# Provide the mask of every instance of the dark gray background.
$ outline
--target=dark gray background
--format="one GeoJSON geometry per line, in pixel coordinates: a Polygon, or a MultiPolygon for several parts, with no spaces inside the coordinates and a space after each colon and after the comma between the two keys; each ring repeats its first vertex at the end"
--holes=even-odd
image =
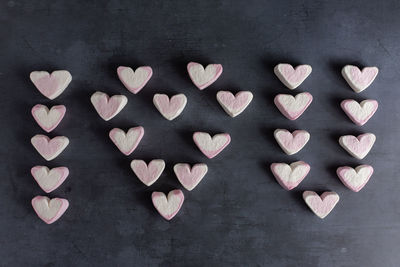
{"type": "Polygon", "coordinates": [[[399,167],[397,156],[400,151],[399,105],[400,1],[239,1],[139,1],[11,1],[0,1],[0,85],[2,89],[1,103],[0,226],[0,266],[330,266],[398,266],[400,233],[399,167]],[[315,100],[301,118],[292,122],[283,117],[272,103],[277,93],[290,93],[273,74],[273,66],[281,62],[313,65],[312,75],[294,92],[309,91],[315,100]],[[34,213],[29,201],[35,196],[44,194],[30,175],[30,167],[42,165],[70,167],[70,175],[63,185],[48,196],[68,198],[70,206],[62,218],[52,225],[46,225],[34,213]],[[181,188],[171,169],[178,162],[203,162],[209,165],[209,173],[193,192],[184,191],[186,199],[179,214],[169,223],[157,214],[151,202],[151,191],[181,188]],[[30,108],[37,103],[67,105],[67,114],[57,129],[48,136],[64,135],[70,138],[70,145],[57,159],[46,163],[31,146],[30,137],[43,132],[30,116],[30,108]],[[74,78],[61,97],[51,101],[42,96],[29,81],[30,71],[68,69],[74,78]],[[302,159],[311,165],[311,172],[298,188],[288,192],[281,188],[270,173],[269,166],[273,162],[290,162],[302,159]],[[305,205],[301,196],[303,190],[335,190],[342,198],[333,211],[324,221],[317,218],[305,205]],[[101,120],[90,103],[90,95],[97,90],[128,96],[128,104],[118,116],[108,122],[101,120]],[[379,100],[379,110],[364,127],[355,126],[344,114],[338,105],[345,97],[360,100],[370,98],[379,100]],[[193,144],[192,133],[199,130],[213,133],[226,132],[231,133],[232,143],[216,159],[208,160],[193,144]],[[232,120],[214,100],[217,90],[251,90],[256,97],[244,113],[232,120]],[[375,169],[374,175],[362,191],[355,193],[343,186],[334,172],[339,165],[371,164],[375,169]],[[154,75],[146,87],[136,96],[128,92],[117,78],[116,69],[119,65],[137,66],[148,65],[153,67],[154,75]],[[359,95],[353,92],[341,76],[340,71],[345,64],[379,67],[380,72],[373,85],[359,95]],[[223,64],[224,72],[217,82],[202,92],[193,86],[185,70],[188,61],[223,64]],[[127,128],[138,125],[145,127],[145,136],[136,151],[129,158],[120,153],[108,138],[108,131],[114,127],[127,128]],[[273,132],[275,128],[306,129],[311,133],[311,140],[301,152],[293,156],[286,156],[273,140],[273,132]],[[355,160],[338,145],[337,138],[343,134],[373,132],[378,138],[370,154],[362,161],[355,160]],[[152,95],[158,93],[185,93],[189,103],[180,117],[171,122],[163,119],[152,104],[152,95]],[[148,189],[135,177],[129,166],[133,158],[145,159],[162,158],[167,162],[166,170],[157,182],[148,189]]]}

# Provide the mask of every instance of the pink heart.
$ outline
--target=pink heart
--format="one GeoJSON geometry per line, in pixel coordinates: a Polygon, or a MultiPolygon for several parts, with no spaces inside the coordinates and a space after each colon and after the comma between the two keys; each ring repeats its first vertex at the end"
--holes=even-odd
{"type": "Polygon", "coordinates": [[[32,109],[31,112],[33,117],[40,127],[47,132],[51,132],[52,130],[56,128],[63,118],[66,112],[66,107],[63,105],[52,106],[50,110],[45,106],[40,104],[36,104],[32,109]]]}
{"type": "Polygon", "coordinates": [[[68,200],[60,198],[54,198],[50,200],[48,197],[42,196],[37,196],[32,199],[31,203],[34,210],[37,214],[39,218],[43,220],[45,223],[50,224],[58,220],[64,213],[67,209],[69,205],[69,204],[68,200]]]}
{"type": "Polygon", "coordinates": [[[285,163],[271,163],[271,170],[274,176],[280,185],[287,190],[290,190],[298,186],[307,175],[310,170],[310,165],[302,161],[298,161],[292,163],[289,165],[285,163]]]}
{"type": "Polygon", "coordinates": [[[34,147],[39,153],[42,157],[49,161],[55,158],[67,147],[69,143],[69,139],[67,137],[63,136],[58,136],[51,139],[48,137],[44,135],[35,135],[35,136],[31,138],[31,142],[34,147]]]}
{"type": "Polygon", "coordinates": [[[131,92],[135,94],[136,94],[145,86],[152,76],[153,72],[151,67],[147,66],[144,66],[138,67],[134,72],[132,68],[123,66],[118,66],[117,71],[119,78],[126,88],[131,92]]]}
{"type": "Polygon", "coordinates": [[[187,64],[187,69],[190,77],[195,86],[202,90],[204,89],[216,81],[222,73],[223,69],[221,64],[209,64],[204,70],[204,67],[200,64],[195,62],[191,62],[187,64]]]}
{"type": "Polygon", "coordinates": [[[179,163],[174,165],[174,171],[178,179],[183,186],[189,191],[193,190],[200,182],[208,171],[208,169],[207,165],[202,163],[196,164],[191,168],[189,164],[183,163],[179,163]]]}
{"type": "Polygon", "coordinates": [[[306,145],[310,138],[310,134],[307,131],[303,130],[296,130],[292,133],[285,129],[276,129],[274,132],[274,136],[277,142],[284,152],[289,155],[292,155],[298,152],[306,145]]]}
{"type": "Polygon", "coordinates": [[[179,211],[184,201],[184,196],[182,191],[178,189],[169,192],[167,197],[163,192],[153,192],[152,195],[152,200],[153,204],[159,213],[167,220],[171,220],[179,211]]]}
{"type": "Polygon", "coordinates": [[[291,67],[293,66],[289,64],[279,64],[274,68],[274,72],[281,82],[290,89],[294,89],[298,87],[311,73],[312,69],[310,65],[300,65],[295,68],[291,67]]]}
{"type": "Polygon", "coordinates": [[[342,136],[339,138],[339,142],[342,147],[350,154],[354,157],[360,159],[362,159],[368,154],[376,140],[376,136],[374,134],[370,133],[366,133],[360,135],[356,137],[351,135],[342,136]]]}
{"type": "Polygon", "coordinates": [[[38,90],[45,96],[50,99],[54,99],[58,96],[64,91],[71,81],[72,77],[70,73],[65,70],[52,71],[51,75],[46,71],[35,71],[31,72],[30,77],[31,80],[38,90]]]}
{"type": "Polygon", "coordinates": [[[36,166],[31,169],[31,173],[34,178],[40,187],[47,193],[49,193],[58,188],[65,180],[69,174],[69,171],[67,167],[59,167],[49,170],[49,168],[45,166],[36,166]]]}
{"type": "Polygon", "coordinates": [[[362,71],[356,66],[350,65],[346,65],[342,70],[342,74],[345,79],[353,90],[358,93],[364,90],[371,85],[374,80],[378,74],[379,70],[377,67],[366,67],[362,69],[362,71]]]}
{"type": "Polygon", "coordinates": [[[208,133],[202,132],[195,132],[193,135],[193,139],[195,143],[204,155],[211,159],[217,155],[230,143],[231,139],[230,135],[226,133],[217,134],[212,137],[208,133]]]}
{"type": "Polygon", "coordinates": [[[344,111],[351,120],[356,124],[360,126],[364,125],[374,114],[376,111],[378,107],[378,102],[375,100],[363,100],[360,104],[356,101],[351,99],[346,99],[341,102],[341,106],[344,111]]]}
{"type": "Polygon", "coordinates": [[[340,179],[344,185],[353,191],[356,192],[360,191],[366,184],[369,180],[373,173],[373,167],[369,165],[361,165],[359,166],[358,166],[354,169],[348,166],[340,167],[337,170],[337,174],[340,179]]]}
{"type": "Polygon", "coordinates": [[[227,91],[219,91],[217,94],[217,100],[222,107],[225,111],[226,113],[232,117],[234,117],[238,115],[243,112],[253,99],[253,95],[251,92],[247,91],[241,91],[239,92],[234,96],[231,92],[227,91]]]}
{"type": "Polygon", "coordinates": [[[155,182],[156,182],[162,173],[165,167],[165,163],[164,160],[160,159],[154,159],[147,165],[145,161],[141,160],[133,160],[131,163],[131,167],[133,171],[139,179],[139,180],[145,184],[145,185],[150,186],[155,182]]]}
{"type": "Polygon", "coordinates": [[[114,128],[109,132],[109,136],[112,141],[122,153],[126,155],[130,155],[137,147],[141,140],[144,134],[144,128],[140,126],[136,127],[134,127],[129,129],[127,133],[126,133],[122,130],[118,128],[114,128]]]}
{"type": "Polygon", "coordinates": [[[294,98],[292,95],[284,94],[279,94],[274,98],[274,102],[277,107],[282,114],[286,117],[291,120],[295,120],[301,116],[311,103],[313,99],[312,95],[306,92],[302,93],[297,94],[294,98]]]}
{"type": "Polygon", "coordinates": [[[175,119],[176,117],[180,115],[185,107],[187,102],[187,97],[183,94],[178,94],[171,97],[171,100],[167,95],[163,94],[155,94],[153,98],[153,102],[155,106],[158,110],[166,119],[171,120],[175,119]]]}
{"type": "Polygon", "coordinates": [[[102,92],[95,92],[91,97],[91,101],[97,112],[100,116],[100,117],[106,121],[110,120],[114,117],[124,108],[128,101],[126,96],[122,95],[115,95],[110,98],[108,95],[102,92]]]}
{"type": "Polygon", "coordinates": [[[339,200],[339,196],[337,193],[333,192],[325,192],[320,196],[316,193],[312,191],[304,191],[303,194],[303,198],[306,203],[309,207],[316,215],[322,219],[326,217],[333,209],[335,207],[339,200]]]}

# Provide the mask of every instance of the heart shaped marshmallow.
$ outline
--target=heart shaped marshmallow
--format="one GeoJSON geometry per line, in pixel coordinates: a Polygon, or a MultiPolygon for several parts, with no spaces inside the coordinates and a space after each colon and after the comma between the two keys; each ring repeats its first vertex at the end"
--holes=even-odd
{"type": "Polygon", "coordinates": [[[186,96],[183,94],[178,94],[171,97],[171,99],[165,94],[155,94],[153,98],[153,102],[158,111],[160,112],[162,116],[168,120],[172,120],[179,116],[182,112],[186,106],[187,100],[186,96]]]}
{"type": "Polygon", "coordinates": [[[310,93],[304,92],[305,93],[301,93],[297,94],[294,98],[292,95],[286,94],[279,94],[274,98],[274,102],[277,107],[282,114],[286,117],[291,120],[295,120],[301,116],[311,103],[313,99],[312,95],[310,93]]]}
{"type": "Polygon", "coordinates": [[[292,155],[298,152],[306,145],[310,138],[310,134],[307,131],[303,130],[296,130],[292,133],[285,129],[276,129],[274,132],[274,136],[277,142],[284,152],[289,155],[292,155]]]}
{"type": "Polygon", "coordinates": [[[167,196],[162,192],[153,192],[152,195],[152,200],[153,204],[159,213],[167,220],[171,220],[179,211],[184,201],[184,195],[182,191],[178,189],[177,189],[170,191],[167,196]]]}
{"type": "Polygon", "coordinates": [[[216,81],[222,73],[223,69],[221,64],[209,64],[204,70],[204,68],[201,64],[194,62],[190,62],[187,66],[187,70],[192,81],[195,85],[197,87],[201,90],[205,89],[207,87],[216,81]]]}
{"type": "Polygon", "coordinates": [[[275,65],[274,72],[279,79],[284,85],[290,89],[294,89],[298,87],[311,73],[313,68],[309,65],[299,65],[295,68],[291,67],[293,66],[289,64],[280,63],[282,64],[275,65]]]}
{"type": "Polygon", "coordinates": [[[353,191],[356,192],[360,191],[366,184],[369,180],[373,173],[373,167],[369,165],[359,165],[354,169],[350,167],[346,166],[340,167],[337,170],[337,174],[340,179],[344,185],[353,191]]]}
{"type": "Polygon", "coordinates": [[[72,76],[68,71],[64,70],[53,71],[50,75],[47,71],[34,71],[30,73],[30,78],[33,83],[36,87],[43,95],[52,100],[59,96],[66,88],[72,80],[72,76]]]}
{"type": "Polygon", "coordinates": [[[132,160],[131,164],[131,168],[140,181],[144,183],[145,185],[150,186],[154,183],[155,183],[162,173],[165,167],[165,163],[164,160],[160,159],[155,159],[151,161],[150,161],[148,165],[147,165],[145,161],[141,160],[132,160]]]}
{"type": "Polygon", "coordinates": [[[375,135],[371,133],[366,133],[360,135],[356,137],[352,135],[341,136],[339,139],[340,144],[349,154],[358,159],[362,159],[368,154],[372,147],[376,139],[375,135]]]}
{"type": "Polygon", "coordinates": [[[58,136],[51,139],[47,136],[38,134],[31,138],[31,142],[34,147],[39,153],[42,157],[49,161],[55,158],[67,147],[69,143],[69,139],[67,137],[63,136],[58,136]]]}
{"type": "Polygon", "coordinates": [[[112,141],[122,153],[126,155],[130,155],[136,148],[140,142],[144,134],[144,128],[140,126],[136,127],[134,127],[129,129],[127,133],[126,133],[122,130],[118,128],[114,128],[109,132],[109,136],[112,141]]]}
{"type": "Polygon", "coordinates": [[[253,99],[253,94],[249,91],[241,91],[234,95],[231,92],[227,91],[219,91],[217,94],[217,100],[222,107],[224,109],[226,113],[232,117],[234,117],[238,115],[243,112],[253,99]]]}
{"type": "Polygon", "coordinates": [[[52,106],[50,110],[45,105],[37,104],[32,108],[31,112],[33,117],[40,127],[47,132],[50,132],[56,128],[63,118],[66,112],[66,107],[63,105],[52,106]]]}
{"type": "Polygon", "coordinates": [[[32,199],[31,203],[34,210],[37,214],[39,218],[43,220],[45,223],[50,224],[58,220],[64,213],[67,209],[69,205],[69,204],[68,200],[60,198],[54,198],[50,200],[48,197],[44,196],[37,196],[32,199]]]}
{"type": "Polygon", "coordinates": [[[97,112],[103,120],[107,121],[111,119],[117,115],[125,106],[126,105],[128,100],[126,96],[122,95],[115,95],[111,97],[110,97],[106,94],[102,92],[96,91],[91,97],[91,102],[95,108],[97,112]]]}
{"type": "Polygon", "coordinates": [[[49,170],[49,168],[45,166],[36,166],[31,169],[31,173],[34,178],[40,187],[47,193],[49,193],[58,188],[65,180],[69,174],[69,171],[67,167],[59,167],[49,170]]]}
{"type": "Polygon", "coordinates": [[[280,185],[287,190],[290,190],[298,186],[305,177],[306,177],[310,170],[310,165],[302,161],[298,161],[292,163],[289,165],[285,163],[271,163],[271,170],[274,176],[280,185]]]}
{"type": "Polygon", "coordinates": [[[200,182],[208,171],[208,168],[206,164],[200,163],[196,164],[191,168],[189,164],[183,163],[179,163],[174,165],[174,171],[178,179],[183,186],[189,191],[193,190],[200,182]]]}
{"type": "Polygon", "coordinates": [[[377,67],[366,67],[362,69],[362,71],[356,66],[350,65],[346,65],[342,70],[342,75],[347,82],[350,86],[355,92],[359,93],[364,90],[371,85],[374,80],[378,74],[379,70],[377,67]]]}
{"type": "Polygon", "coordinates": [[[195,132],[193,135],[193,139],[195,143],[203,154],[207,156],[207,157],[211,159],[217,155],[230,143],[231,139],[230,135],[226,133],[223,133],[217,134],[212,137],[208,133],[202,132],[195,132]]]}
{"type": "Polygon", "coordinates": [[[312,191],[304,191],[303,194],[303,198],[305,202],[309,207],[316,215],[322,219],[326,217],[333,209],[335,207],[339,200],[339,195],[335,192],[325,192],[319,196],[316,192],[312,191]]]}
{"type": "Polygon", "coordinates": [[[378,102],[375,100],[363,100],[362,102],[358,103],[357,101],[350,99],[346,99],[341,102],[341,106],[344,111],[351,120],[357,125],[361,126],[365,124],[374,114],[376,111],[378,107],[378,102]]]}
{"type": "Polygon", "coordinates": [[[118,76],[121,81],[128,90],[133,93],[136,94],[145,86],[152,76],[153,72],[151,67],[147,66],[144,66],[138,67],[134,72],[132,68],[123,66],[119,66],[117,69],[118,76]]]}

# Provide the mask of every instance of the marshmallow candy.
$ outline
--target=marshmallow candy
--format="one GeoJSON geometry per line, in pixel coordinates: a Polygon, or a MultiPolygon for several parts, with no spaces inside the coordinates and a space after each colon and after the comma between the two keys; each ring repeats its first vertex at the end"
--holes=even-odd
{"type": "Polygon", "coordinates": [[[306,177],[310,170],[310,165],[302,161],[298,161],[292,163],[289,165],[285,163],[271,163],[271,170],[274,176],[280,185],[286,190],[290,190],[298,186],[302,181],[306,177]]]}
{"type": "Polygon", "coordinates": [[[223,133],[217,134],[212,137],[208,133],[202,132],[195,132],[193,135],[193,139],[195,143],[203,154],[207,156],[207,157],[211,159],[217,155],[230,143],[231,139],[230,135],[226,133],[223,133]]]}
{"type": "Polygon", "coordinates": [[[195,85],[197,87],[201,90],[205,89],[207,87],[216,81],[222,73],[223,69],[221,64],[209,64],[204,70],[204,68],[201,64],[194,62],[190,62],[187,66],[187,70],[192,81],[195,85]]]}
{"type": "Polygon", "coordinates": [[[67,167],[59,167],[49,170],[49,168],[45,166],[36,166],[31,169],[31,173],[34,178],[43,191],[47,193],[49,193],[58,188],[65,180],[69,174],[69,171],[67,167]]]}
{"type": "Polygon", "coordinates": [[[316,215],[322,219],[323,219],[331,212],[338,202],[339,200],[339,195],[335,192],[325,192],[319,196],[316,192],[312,191],[304,191],[303,194],[303,198],[305,202],[308,206],[316,215]]]}
{"type": "Polygon", "coordinates": [[[353,191],[356,192],[360,191],[366,184],[369,180],[373,173],[373,167],[369,165],[359,165],[354,169],[350,167],[346,166],[340,167],[337,170],[337,175],[344,185],[353,191]]]}
{"type": "Polygon", "coordinates": [[[40,127],[47,132],[50,132],[56,128],[63,118],[66,112],[66,107],[63,105],[52,106],[50,110],[44,105],[38,104],[32,108],[31,112],[33,117],[40,127]]]}
{"type": "Polygon", "coordinates": [[[47,71],[34,71],[30,73],[30,78],[33,83],[36,87],[43,95],[52,100],[59,96],[66,88],[72,80],[72,76],[68,71],[64,70],[53,71],[50,75],[47,71]]]}
{"type": "Polygon", "coordinates": [[[358,159],[363,159],[369,152],[374,144],[376,137],[374,134],[370,133],[366,133],[360,135],[356,137],[352,135],[341,136],[339,139],[340,144],[349,154],[358,159]]]}
{"type": "Polygon", "coordinates": [[[178,189],[169,192],[167,197],[163,192],[153,192],[152,195],[152,201],[154,206],[160,214],[161,215],[167,220],[171,220],[179,211],[184,201],[184,195],[182,191],[178,189]]]}
{"type": "Polygon", "coordinates": [[[170,98],[165,94],[155,94],[153,98],[153,102],[158,111],[160,112],[162,116],[168,120],[172,120],[179,116],[182,112],[186,106],[187,100],[186,96],[183,94],[179,94],[175,95],[170,98]]]}
{"type": "Polygon", "coordinates": [[[274,69],[274,72],[279,79],[284,85],[290,89],[294,89],[298,87],[311,73],[313,68],[309,65],[300,65],[295,68],[291,67],[293,66],[289,64],[281,64],[283,63],[276,65],[274,69]]]}
{"type": "Polygon", "coordinates": [[[301,116],[311,103],[313,99],[312,95],[310,93],[304,92],[305,93],[301,93],[297,94],[294,98],[292,95],[286,94],[279,94],[274,98],[274,102],[277,107],[282,114],[286,117],[291,120],[295,120],[301,116]]]}
{"type": "Polygon", "coordinates": [[[129,91],[135,94],[136,94],[145,86],[152,76],[153,72],[151,67],[147,66],[144,66],[138,67],[134,72],[132,68],[123,66],[119,66],[117,69],[117,73],[120,80],[129,91]]]}
{"type": "Polygon", "coordinates": [[[47,136],[38,134],[31,138],[31,142],[34,147],[39,153],[42,157],[49,161],[55,158],[67,147],[69,143],[69,139],[67,137],[63,136],[58,136],[51,139],[47,136]]]}
{"type": "Polygon", "coordinates": [[[126,96],[122,95],[115,95],[111,97],[110,97],[106,94],[102,92],[96,91],[91,97],[91,102],[95,108],[97,112],[103,120],[107,121],[111,119],[117,115],[125,106],[126,105],[128,100],[126,96]]]}
{"type": "Polygon", "coordinates": [[[310,138],[310,134],[307,131],[303,130],[296,130],[292,133],[285,129],[276,129],[274,132],[274,136],[277,142],[284,152],[289,155],[292,155],[298,152],[306,145],[310,138]]]}
{"type": "Polygon", "coordinates": [[[145,161],[141,160],[132,160],[131,164],[131,168],[140,181],[144,183],[145,185],[150,186],[154,183],[155,183],[162,173],[165,167],[165,163],[164,160],[160,159],[155,159],[151,161],[150,161],[148,165],[147,165],[145,161]]]}
{"type": "Polygon", "coordinates": [[[342,75],[347,82],[350,86],[355,92],[359,93],[371,85],[374,80],[378,74],[379,70],[377,67],[366,67],[362,69],[362,71],[356,66],[350,65],[346,65],[342,70],[342,75]]]}
{"type": "Polygon", "coordinates": [[[109,136],[112,141],[122,153],[128,156],[129,155],[134,151],[140,142],[144,134],[144,128],[140,126],[132,128],[130,128],[127,133],[126,133],[122,130],[118,128],[114,128],[109,132],[109,136]]]}
{"type": "Polygon", "coordinates": [[[208,171],[208,168],[206,164],[200,163],[193,165],[193,167],[190,167],[190,165],[185,163],[179,163],[174,165],[174,171],[178,179],[183,186],[189,191],[193,190],[200,182],[208,171]]]}
{"type": "Polygon", "coordinates": [[[358,103],[357,101],[350,99],[346,99],[341,102],[341,106],[344,111],[351,120],[357,125],[361,126],[365,124],[374,114],[376,111],[378,107],[378,102],[375,100],[363,100],[362,102],[358,103]]]}
{"type": "Polygon", "coordinates": [[[44,196],[37,196],[32,199],[31,203],[34,210],[37,214],[39,218],[43,220],[45,223],[50,224],[58,220],[64,213],[67,209],[69,205],[69,204],[68,200],[60,198],[54,198],[50,200],[48,197],[44,196]]]}
{"type": "Polygon", "coordinates": [[[253,99],[253,95],[251,92],[247,91],[241,91],[234,95],[231,92],[227,91],[219,91],[217,94],[217,100],[222,107],[225,111],[226,113],[232,117],[234,117],[238,115],[243,112],[253,99]]]}

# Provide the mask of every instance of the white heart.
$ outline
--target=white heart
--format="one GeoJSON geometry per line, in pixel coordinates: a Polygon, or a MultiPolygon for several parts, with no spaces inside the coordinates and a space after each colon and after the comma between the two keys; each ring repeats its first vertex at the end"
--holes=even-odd
{"type": "Polygon", "coordinates": [[[131,92],[135,94],[139,92],[147,83],[150,79],[152,75],[152,68],[148,66],[144,66],[138,67],[134,72],[132,68],[123,66],[118,66],[117,71],[119,78],[126,88],[131,92]]]}
{"type": "Polygon", "coordinates": [[[45,166],[36,166],[31,169],[31,173],[34,178],[38,184],[46,193],[50,193],[51,192],[60,186],[65,180],[69,174],[69,171],[67,167],[62,167],[52,168],[50,171],[49,168],[45,166]]]}
{"type": "Polygon", "coordinates": [[[157,210],[166,220],[170,220],[177,214],[181,207],[184,201],[184,196],[182,191],[178,189],[174,190],[173,190],[168,193],[168,197],[162,192],[153,192],[152,195],[152,200],[153,204],[157,210]]]}
{"type": "Polygon", "coordinates": [[[206,156],[211,159],[217,155],[230,143],[231,139],[229,134],[225,133],[217,134],[212,137],[211,136],[210,134],[203,132],[196,132],[193,134],[193,138],[195,143],[202,152],[206,156]]]}
{"type": "Polygon", "coordinates": [[[231,92],[227,91],[219,91],[217,94],[217,100],[222,107],[226,113],[232,117],[235,117],[244,111],[253,99],[253,94],[249,91],[241,91],[234,95],[231,92]]]}
{"type": "Polygon", "coordinates": [[[205,89],[207,87],[216,81],[222,73],[223,69],[221,64],[209,64],[204,70],[204,67],[200,64],[195,62],[192,62],[188,63],[187,68],[189,75],[193,83],[201,90],[205,89]]]}
{"type": "Polygon", "coordinates": [[[360,191],[365,185],[369,180],[373,173],[373,167],[369,165],[359,165],[354,169],[350,167],[346,166],[340,167],[337,170],[337,174],[340,179],[344,185],[353,191],[356,192],[360,191]]]}
{"type": "Polygon", "coordinates": [[[374,114],[376,111],[378,107],[378,102],[375,100],[364,100],[360,103],[354,100],[350,99],[346,99],[341,102],[341,106],[344,111],[352,121],[356,124],[360,126],[364,125],[374,114]]]}
{"type": "Polygon", "coordinates": [[[54,198],[50,200],[48,197],[42,196],[36,196],[36,197],[32,199],[31,203],[33,207],[33,208],[41,220],[42,219],[45,223],[50,224],[56,221],[63,215],[67,208],[68,208],[69,204],[68,200],[60,198],[54,198]]]}
{"type": "Polygon", "coordinates": [[[181,114],[185,107],[187,102],[187,97],[183,94],[179,94],[175,95],[170,98],[165,94],[155,94],[153,98],[153,103],[159,112],[160,112],[163,117],[169,120],[173,120],[181,114]]]}
{"type": "Polygon", "coordinates": [[[294,188],[306,177],[310,170],[310,165],[302,161],[298,161],[292,163],[289,165],[285,163],[271,163],[271,170],[276,179],[281,186],[287,190],[290,190],[294,188]]]}
{"type": "Polygon", "coordinates": [[[50,75],[47,71],[34,71],[30,73],[30,78],[33,83],[36,87],[43,95],[52,100],[59,96],[66,88],[72,80],[72,76],[68,71],[64,70],[53,71],[50,75]]]}
{"type": "Polygon", "coordinates": [[[49,110],[46,106],[39,104],[37,104],[32,108],[31,113],[35,120],[41,128],[47,132],[50,132],[57,127],[65,115],[66,109],[64,105],[60,105],[54,106],[49,110]]]}
{"type": "Polygon", "coordinates": [[[356,66],[350,65],[346,65],[342,70],[342,75],[348,83],[353,90],[358,93],[359,93],[369,87],[372,83],[378,74],[379,70],[377,67],[366,67],[361,70],[356,66]]]}
{"type": "Polygon", "coordinates": [[[118,128],[115,128],[110,131],[109,136],[110,138],[117,147],[122,153],[126,155],[130,155],[136,148],[140,142],[144,134],[144,128],[140,126],[136,127],[134,127],[129,129],[127,133],[126,133],[122,130],[118,128]]]}
{"type": "Polygon", "coordinates": [[[376,136],[374,134],[370,133],[366,133],[360,135],[356,137],[352,135],[340,136],[339,141],[340,145],[351,155],[356,158],[361,159],[363,159],[369,152],[374,144],[376,140],[376,136]]]}
{"type": "Polygon", "coordinates": [[[301,93],[297,94],[294,98],[292,95],[286,94],[279,94],[274,98],[274,102],[277,107],[282,114],[286,117],[291,120],[295,120],[301,116],[311,103],[313,99],[312,95],[307,92],[303,92],[305,93],[301,93]]]}
{"type": "Polygon", "coordinates": [[[106,121],[110,120],[114,117],[124,108],[128,101],[127,97],[123,95],[115,95],[111,97],[110,98],[107,94],[98,91],[94,93],[91,97],[91,102],[95,108],[95,109],[100,116],[100,117],[106,121]]]}

